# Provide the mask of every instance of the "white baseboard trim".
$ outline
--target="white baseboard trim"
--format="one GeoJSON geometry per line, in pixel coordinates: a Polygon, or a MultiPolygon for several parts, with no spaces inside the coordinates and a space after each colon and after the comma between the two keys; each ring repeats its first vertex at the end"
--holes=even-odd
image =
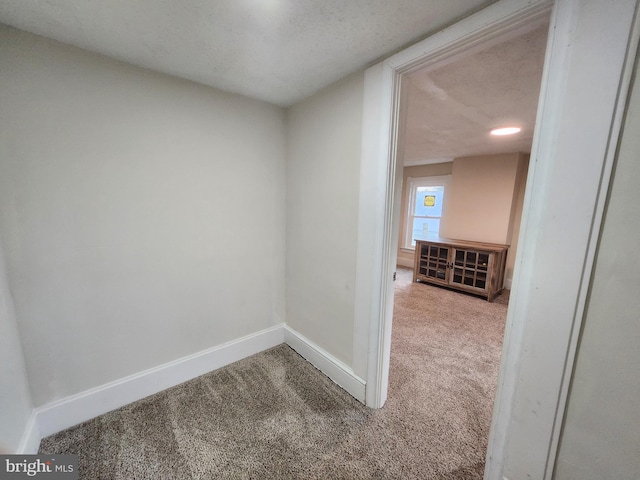
{"type": "Polygon", "coordinates": [[[286,325],[284,327],[284,335],[285,341],[289,346],[341,387],[362,403],[365,403],[365,390],[366,382],[354,373],[352,369],[298,332],[286,325]]]}
{"type": "Polygon", "coordinates": [[[511,290],[512,284],[512,279],[510,278],[505,278],[504,283],[504,288],[508,290],[511,290]]]}
{"type": "Polygon", "coordinates": [[[36,428],[25,442],[25,448],[32,445],[31,435],[36,435],[38,443],[40,439],[166,389],[283,343],[284,339],[284,323],[255,333],[147,370],[56,401],[35,409],[36,428]]]}
{"type": "Polygon", "coordinates": [[[41,438],[38,426],[36,410],[33,410],[29,418],[19,445],[17,453],[22,454],[37,454],[39,447],[41,438]]]}
{"type": "Polygon", "coordinates": [[[337,384],[361,402],[365,402],[365,381],[354,373],[352,369],[298,332],[283,323],[261,331],[153,368],[62,399],[34,409],[27,426],[19,447],[21,453],[36,453],[39,447],[40,439],[161,391],[265,350],[286,343],[293,349],[337,384]]]}

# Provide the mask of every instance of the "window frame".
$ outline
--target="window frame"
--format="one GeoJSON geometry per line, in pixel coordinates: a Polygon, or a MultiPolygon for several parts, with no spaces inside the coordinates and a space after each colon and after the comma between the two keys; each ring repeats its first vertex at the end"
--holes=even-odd
{"type": "Polygon", "coordinates": [[[415,217],[424,218],[438,218],[441,222],[445,216],[447,201],[447,195],[450,188],[452,174],[438,175],[422,177],[407,177],[407,188],[406,195],[407,199],[405,205],[405,220],[404,231],[402,236],[403,240],[402,248],[413,251],[415,251],[415,247],[412,243],[413,221],[415,217]],[[432,187],[434,186],[443,186],[443,204],[442,213],[440,217],[418,216],[413,215],[413,209],[416,200],[417,188],[422,187],[432,187]]]}

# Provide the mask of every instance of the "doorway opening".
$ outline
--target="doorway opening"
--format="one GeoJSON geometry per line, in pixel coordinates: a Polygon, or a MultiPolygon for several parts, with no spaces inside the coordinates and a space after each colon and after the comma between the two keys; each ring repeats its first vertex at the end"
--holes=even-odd
{"type": "MultiPolygon", "coordinates": [[[[508,321],[487,459],[486,478],[521,477],[551,478],[558,449],[580,329],[586,307],[590,276],[593,271],[597,242],[623,118],[640,32],[637,2],[590,4],[578,0],[554,3],[532,156],[528,174],[515,286],[508,311],[508,321]],[[598,100],[585,111],[585,98],[598,100]]],[[[403,126],[398,117],[402,74],[457,54],[513,28],[548,14],[553,2],[547,0],[502,0],[368,69],[365,74],[357,259],[354,341],[354,366],[366,372],[366,404],[376,409],[384,405],[387,395],[393,300],[393,276],[396,266],[399,211],[402,176],[396,160],[403,157],[396,139],[401,138],[403,126]]]]}
{"type": "Polygon", "coordinates": [[[457,461],[467,478],[482,478],[502,350],[508,302],[521,216],[547,40],[549,15],[517,27],[458,55],[414,69],[401,75],[399,122],[402,134],[398,140],[396,159],[402,178],[397,251],[398,274],[395,286],[391,350],[390,354],[388,402],[408,402],[416,409],[410,414],[419,430],[422,423],[429,424],[431,448],[442,446],[434,461],[453,464],[457,461]],[[446,239],[508,246],[509,250],[496,281],[507,288],[494,299],[486,265],[478,265],[478,258],[487,257],[487,253],[456,250],[465,265],[457,269],[452,258],[442,263],[436,254],[452,250],[443,246],[446,239]],[[493,137],[489,131],[503,125],[517,125],[521,131],[509,137],[493,137]],[[464,292],[450,290],[459,269],[464,292]],[[470,255],[476,263],[469,268],[470,255]],[[446,452],[459,452],[457,458],[446,452]]]}

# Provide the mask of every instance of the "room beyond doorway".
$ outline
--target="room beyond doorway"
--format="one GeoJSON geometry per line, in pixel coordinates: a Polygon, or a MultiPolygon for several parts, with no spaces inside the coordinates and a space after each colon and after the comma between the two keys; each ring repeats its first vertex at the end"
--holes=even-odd
{"type": "Polygon", "coordinates": [[[404,92],[399,114],[404,134],[399,140],[397,162],[403,164],[403,182],[398,233],[398,266],[398,281],[395,290],[389,374],[389,400],[395,399],[398,380],[402,381],[404,356],[413,360],[414,376],[423,380],[421,388],[430,392],[431,410],[442,412],[433,426],[434,431],[459,429],[458,437],[465,440],[459,451],[464,458],[475,458],[466,468],[465,478],[482,479],[502,349],[509,294],[507,289],[491,303],[467,294],[418,283],[406,283],[406,274],[415,262],[411,235],[415,230],[415,201],[411,186],[417,178],[452,178],[444,194],[439,235],[459,240],[510,245],[505,275],[506,287],[511,288],[527,175],[547,40],[549,20],[547,16],[506,33],[501,41],[492,38],[484,47],[477,45],[471,52],[406,73],[400,78],[404,92]],[[508,139],[494,139],[488,134],[494,126],[516,124],[522,128],[520,134],[508,139]],[[408,338],[411,354],[407,356],[398,338],[408,338]],[[423,361],[415,362],[418,350],[423,361]],[[490,320],[480,318],[494,312],[490,320]]]}
{"type": "Polygon", "coordinates": [[[412,282],[412,269],[399,267],[395,286],[394,321],[392,336],[388,400],[386,406],[412,420],[414,433],[431,466],[441,476],[423,478],[449,478],[482,479],[502,347],[505,322],[509,296],[507,292],[490,303],[482,298],[429,285],[412,282]]]}

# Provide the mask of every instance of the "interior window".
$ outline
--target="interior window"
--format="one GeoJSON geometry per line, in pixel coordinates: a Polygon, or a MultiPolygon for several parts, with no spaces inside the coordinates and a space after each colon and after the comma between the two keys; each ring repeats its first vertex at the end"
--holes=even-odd
{"type": "Polygon", "coordinates": [[[444,176],[413,178],[409,179],[408,202],[407,208],[408,216],[406,225],[405,240],[405,248],[411,248],[415,247],[415,239],[427,239],[435,236],[439,236],[440,224],[443,215],[443,211],[446,189],[449,183],[450,175],[444,176]]]}

